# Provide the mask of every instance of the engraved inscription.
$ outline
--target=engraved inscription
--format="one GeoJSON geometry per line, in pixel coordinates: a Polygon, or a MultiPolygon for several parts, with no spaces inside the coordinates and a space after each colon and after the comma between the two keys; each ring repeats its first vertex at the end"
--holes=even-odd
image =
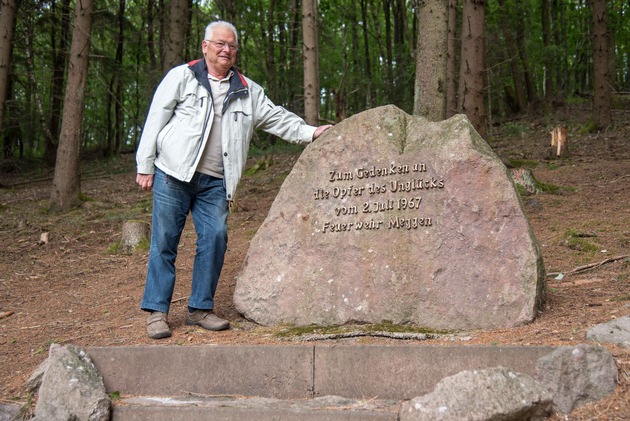
{"type": "Polygon", "coordinates": [[[322,186],[315,189],[313,199],[317,201],[324,200],[340,201],[333,208],[332,215],[316,229],[322,233],[348,233],[354,231],[387,229],[394,230],[415,230],[419,228],[434,226],[434,216],[423,214],[423,204],[434,196],[432,191],[439,191],[445,187],[445,179],[435,175],[418,173],[428,173],[428,166],[424,163],[403,164],[393,162],[386,166],[369,165],[349,170],[331,169],[328,173],[328,182],[335,183],[332,187],[322,186]]]}

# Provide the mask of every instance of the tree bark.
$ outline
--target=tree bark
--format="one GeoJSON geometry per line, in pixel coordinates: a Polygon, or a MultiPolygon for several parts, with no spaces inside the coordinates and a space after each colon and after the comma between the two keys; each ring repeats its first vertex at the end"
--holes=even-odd
{"type": "Polygon", "coordinates": [[[383,0],[383,6],[385,26],[385,37],[384,44],[385,42],[386,74],[388,83],[386,85],[386,93],[388,102],[394,102],[394,92],[393,88],[394,82],[394,76],[392,46],[392,35],[391,12],[391,0],[383,0]]]}
{"type": "Polygon", "coordinates": [[[318,74],[319,70],[318,55],[317,0],[303,0],[303,41],[304,63],[304,100],[305,118],[306,122],[312,125],[318,125],[319,119],[319,78],[318,74]]]}
{"type": "Polygon", "coordinates": [[[457,33],[458,0],[449,0],[448,23],[448,31],[447,50],[448,54],[447,67],[447,91],[446,95],[447,99],[447,104],[446,117],[451,117],[457,113],[457,76],[456,71],[458,38],[457,33]]]}
{"type": "Polygon", "coordinates": [[[223,19],[234,24],[238,15],[235,2],[232,0],[218,0],[217,3],[223,17],[223,19]]]}
{"type": "Polygon", "coordinates": [[[74,13],[74,26],[69,61],[68,78],[64,102],[63,117],[51,195],[51,208],[62,211],[68,210],[80,203],[80,152],[84,103],[88,68],[93,7],[93,0],[77,0],[74,13]]]}
{"type": "MultiPolygon", "coordinates": [[[[65,73],[67,65],[68,46],[68,42],[70,22],[70,0],[62,0],[61,3],[60,19],[51,27],[51,45],[53,45],[53,58],[52,56],[53,68],[51,86],[51,98],[50,98],[51,110],[48,130],[51,136],[45,136],[46,142],[44,160],[52,166],[55,162],[56,157],[63,100],[63,92],[65,81],[65,73]],[[59,41],[55,40],[57,32],[59,35],[59,41]]],[[[53,16],[57,16],[57,12],[53,12],[53,16]]]]}
{"type": "Polygon", "coordinates": [[[509,9],[505,7],[505,0],[499,0],[499,4],[503,12],[503,17],[501,27],[505,42],[508,56],[509,66],[514,86],[514,93],[515,99],[514,104],[516,108],[511,111],[518,112],[523,112],[527,110],[527,95],[525,89],[525,85],[522,74],[516,40],[512,30],[511,20],[509,17],[509,9]]]}
{"type": "Polygon", "coordinates": [[[109,152],[115,155],[119,153],[122,145],[124,134],[124,122],[123,109],[122,105],[124,100],[123,97],[122,74],[123,62],[124,40],[124,30],[125,22],[124,18],[126,6],[126,0],[119,0],[119,26],[115,64],[116,68],[121,70],[115,72],[115,77],[114,90],[115,94],[114,101],[114,114],[115,118],[114,133],[114,142],[113,149],[109,152]]]}
{"type": "Polygon", "coordinates": [[[2,124],[3,120],[4,104],[7,95],[9,84],[9,73],[11,57],[11,48],[13,37],[15,22],[15,18],[17,11],[17,0],[1,0],[0,3],[0,87],[0,133],[3,128],[2,124]]]}
{"type": "Polygon", "coordinates": [[[464,0],[463,7],[462,51],[461,56],[459,87],[459,110],[467,116],[478,133],[484,138],[487,133],[484,103],[484,90],[485,82],[484,78],[485,64],[484,38],[485,34],[485,0],[464,0]]]}
{"type": "Polygon", "coordinates": [[[545,102],[548,104],[553,96],[553,57],[551,47],[551,40],[552,38],[550,22],[550,13],[549,0],[542,0],[541,5],[541,20],[544,50],[545,54],[544,63],[545,68],[544,71],[544,94],[545,102]]]}
{"type": "Polygon", "coordinates": [[[155,8],[155,0],[148,0],[147,7],[147,41],[149,58],[149,62],[151,70],[153,70],[157,68],[156,58],[155,39],[154,10],[155,8]]]}
{"type": "Polygon", "coordinates": [[[413,114],[422,116],[431,121],[440,121],[446,118],[446,99],[448,47],[448,0],[425,0],[418,3],[419,11],[418,15],[419,23],[418,39],[416,53],[416,70],[414,104],[413,114]]]}
{"type": "Polygon", "coordinates": [[[373,108],[375,97],[374,99],[372,80],[372,71],[370,50],[369,46],[370,44],[369,39],[366,0],[360,0],[361,17],[363,33],[365,68],[364,66],[365,74],[365,81],[366,89],[364,90],[365,94],[365,103],[367,108],[373,108]]]}
{"type": "Polygon", "coordinates": [[[168,30],[165,35],[164,50],[164,56],[162,60],[162,69],[163,73],[167,73],[172,68],[184,62],[183,54],[188,24],[188,14],[189,4],[188,0],[171,0],[170,9],[168,30]]]}
{"type": "MultiPolygon", "coordinates": [[[[516,42],[518,50],[518,53],[523,70],[523,76],[527,98],[528,105],[536,102],[537,98],[536,92],[530,68],[526,45],[528,39],[526,34],[525,23],[523,19],[516,20],[516,42]]],[[[519,8],[522,6],[519,3],[519,8]]],[[[520,9],[518,10],[522,13],[520,9]]]]}
{"type": "Polygon", "coordinates": [[[593,121],[598,128],[604,128],[610,124],[612,120],[611,115],[611,83],[609,63],[609,56],[611,52],[609,48],[608,31],[608,22],[606,7],[606,0],[592,0],[593,17],[592,24],[592,37],[594,84],[593,121]]]}

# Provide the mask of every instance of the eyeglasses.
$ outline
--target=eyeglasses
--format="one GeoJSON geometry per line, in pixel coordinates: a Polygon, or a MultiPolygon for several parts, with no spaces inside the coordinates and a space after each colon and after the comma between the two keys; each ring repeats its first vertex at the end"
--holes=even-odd
{"type": "Polygon", "coordinates": [[[229,43],[222,41],[205,40],[208,42],[214,44],[217,49],[222,50],[227,46],[231,51],[237,51],[238,49],[238,45],[231,43],[229,43]]]}

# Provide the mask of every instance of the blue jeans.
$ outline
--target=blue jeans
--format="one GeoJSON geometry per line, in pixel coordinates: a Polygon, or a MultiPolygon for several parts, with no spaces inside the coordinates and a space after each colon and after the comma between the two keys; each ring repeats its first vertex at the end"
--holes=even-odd
{"type": "Polygon", "coordinates": [[[214,308],[214,298],[227,247],[227,218],[229,211],[223,179],[217,178],[197,172],[189,183],[177,180],[156,168],[153,190],[152,234],[146,282],[141,308],[147,311],[157,311],[168,313],[175,284],[175,264],[180,238],[189,212],[191,212],[197,236],[197,246],[192,275],[192,289],[188,305],[193,308],[210,310],[214,308]]]}

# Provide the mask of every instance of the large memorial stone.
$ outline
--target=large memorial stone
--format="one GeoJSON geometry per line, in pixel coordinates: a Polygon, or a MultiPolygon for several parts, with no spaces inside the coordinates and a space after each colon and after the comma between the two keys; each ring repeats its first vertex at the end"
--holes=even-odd
{"type": "Polygon", "coordinates": [[[411,324],[438,329],[467,329],[511,327],[532,321],[542,300],[544,285],[544,270],[538,246],[524,213],[519,196],[502,162],[462,115],[437,123],[409,115],[393,106],[384,106],[364,112],[341,122],[305,150],[286,179],[264,222],[253,239],[242,272],[238,275],[234,298],[235,306],[245,317],[260,324],[333,325],[389,321],[398,324],[411,324]]]}

